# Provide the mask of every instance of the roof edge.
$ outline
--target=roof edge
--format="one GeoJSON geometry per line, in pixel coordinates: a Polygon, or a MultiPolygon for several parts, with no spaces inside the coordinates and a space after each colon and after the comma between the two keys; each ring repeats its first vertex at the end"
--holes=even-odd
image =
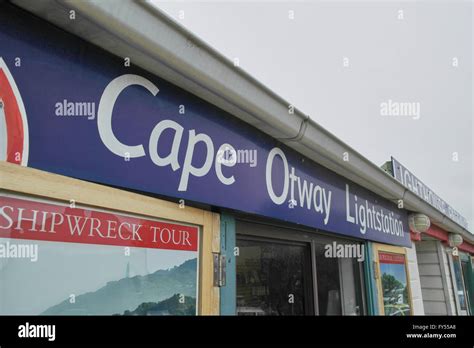
{"type": "Polygon", "coordinates": [[[415,211],[428,215],[435,224],[451,232],[459,233],[470,242],[474,242],[473,234],[406,189],[403,185],[355,150],[312,120],[301,111],[295,108],[293,114],[289,113],[289,103],[230,61],[217,51],[148,2],[136,0],[124,2],[109,0],[85,0],[81,1],[61,0],[12,0],[13,3],[58,26],[118,56],[130,58],[132,63],[163,78],[213,104],[250,124],[318,163],[375,193],[394,202],[403,199],[407,210],[415,211]],[[78,12],[73,23],[69,18],[69,10],[78,12]],[[344,153],[349,154],[349,161],[344,161],[344,153]],[[307,122],[306,127],[301,127],[303,122],[307,122]]]}

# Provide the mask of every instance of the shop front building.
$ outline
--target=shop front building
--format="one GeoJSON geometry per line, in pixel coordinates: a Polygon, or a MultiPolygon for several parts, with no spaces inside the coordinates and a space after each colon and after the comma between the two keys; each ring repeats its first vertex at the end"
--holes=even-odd
{"type": "Polygon", "coordinates": [[[219,214],[190,207],[185,210],[177,209],[174,203],[13,164],[2,162],[0,188],[0,243],[1,266],[0,311],[2,315],[174,315],[219,314],[219,292],[213,282],[213,252],[218,251],[219,229],[219,214]]]}
{"type": "Polygon", "coordinates": [[[417,253],[420,279],[423,295],[423,301],[426,314],[435,315],[472,315],[472,266],[471,262],[474,252],[474,248],[472,244],[464,242],[456,245],[450,237],[450,233],[442,229],[435,225],[432,225],[429,230],[419,236],[419,240],[415,242],[417,253]]]}
{"type": "MultiPolygon", "coordinates": [[[[308,157],[280,139],[152,73],[133,64],[132,60],[114,55],[12,5],[3,3],[0,13],[0,42],[2,49],[0,60],[0,113],[4,140],[0,145],[0,233],[4,257],[0,275],[0,314],[45,315],[192,315],[196,314],[249,315],[420,315],[419,295],[424,283],[413,269],[421,255],[413,250],[407,210],[399,204],[399,198],[380,195],[368,181],[356,182],[357,175],[322,166],[323,158],[308,157]]],[[[468,260],[460,259],[457,273],[468,273],[468,260]]],[[[56,11],[57,18],[68,12],[68,8],[56,11]]],[[[466,284],[463,303],[469,305],[466,284]]],[[[391,182],[398,190],[402,186],[391,182]]]]}
{"type": "Polygon", "coordinates": [[[147,303],[157,302],[150,311],[160,313],[162,301],[174,301],[179,313],[212,313],[217,309],[199,302],[215,301],[212,291],[223,285],[234,290],[235,299],[224,298],[222,307],[233,307],[225,301],[235,302],[233,313],[282,315],[301,314],[367,314],[364,272],[364,245],[367,240],[406,246],[409,242],[406,213],[394,204],[315,163],[232,116],[159,78],[137,68],[124,66],[123,61],[16,9],[8,8],[2,12],[1,41],[8,51],[2,54],[2,107],[7,133],[4,159],[18,166],[2,165],[2,173],[14,176],[2,188],[2,236],[12,242],[18,240],[36,243],[39,249],[38,261],[25,265],[20,258],[3,269],[2,281],[23,273],[21,288],[30,290],[32,281],[52,295],[46,299],[8,287],[2,290],[2,314],[108,314],[139,313],[147,303]],[[234,247],[225,261],[214,235],[218,219],[210,211],[225,212],[233,219],[234,247]],[[182,272],[190,277],[152,298],[147,278],[162,272],[182,272]],[[121,283],[128,289],[121,296],[136,297],[129,305],[125,299],[115,298],[122,305],[94,306],[93,294],[119,291],[121,283]],[[127,203],[128,191],[133,191],[155,207],[152,215],[127,203]],[[210,288],[206,279],[215,267],[226,267],[227,276],[212,273],[213,283],[210,288]],[[70,188],[75,185],[85,185],[96,199],[70,188]],[[101,192],[103,185],[108,186],[107,194],[117,196],[109,202],[101,192]],[[55,270],[53,278],[40,276],[48,268],[55,270]],[[21,176],[31,178],[31,183],[14,181],[21,176]],[[91,260],[88,266],[79,261],[84,254],[91,260]],[[48,76],[48,88],[44,88],[41,76],[48,76]],[[234,260],[235,280],[228,264],[234,260]],[[21,57],[21,66],[15,67],[15,57],[21,57]],[[37,176],[46,181],[35,183],[37,176]],[[210,221],[202,222],[207,213],[210,221]],[[197,209],[201,204],[211,208],[197,209]]]}
{"type": "MultiPolygon", "coordinates": [[[[416,254],[418,272],[425,315],[473,315],[473,278],[472,261],[474,253],[474,236],[470,233],[461,234],[451,232],[439,226],[437,221],[431,221],[428,216],[412,212],[409,218],[412,222],[410,226],[413,243],[413,250],[416,254]]],[[[426,201],[444,215],[449,217],[458,224],[467,227],[466,219],[438,196],[406,168],[393,158],[386,167],[393,176],[410,190],[426,201]]]]}
{"type": "Polygon", "coordinates": [[[238,255],[236,259],[236,313],[242,315],[362,315],[367,313],[366,298],[365,292],[363,242],[323,234],[302,228],[284,227],[280,224],[265,223],[238,219],[236,224],[238,255]],[[349,250],[356,253],[351,257],[337,257],[337,248],[349,250]],[[329,248],[334,248],[334,255],[328,255],[329,248]]]}

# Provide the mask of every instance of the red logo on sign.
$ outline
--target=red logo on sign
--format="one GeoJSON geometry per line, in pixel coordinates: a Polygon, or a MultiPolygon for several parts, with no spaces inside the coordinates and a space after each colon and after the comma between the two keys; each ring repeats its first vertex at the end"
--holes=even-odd
{"type": "Polygon", "coordinates": [[[20,164],[26,166],[28,159],[28,126],[26,113],[22,99],[16,84],[4,61],[0,56],[0,160],[5,160],[12,163],[20,164]]]}

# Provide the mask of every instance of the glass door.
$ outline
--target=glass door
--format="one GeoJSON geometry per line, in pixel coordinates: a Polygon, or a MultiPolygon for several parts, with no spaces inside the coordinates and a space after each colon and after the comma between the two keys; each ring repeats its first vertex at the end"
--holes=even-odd
{"type": "Polygon", "coordinates": [[[236,227],[237,234],[236,283],[237,315],[361,315],[365,313],[365,303],[362,261],[365,257],[359,253],[336,255],[335,248],[340,246],[344,250],[359,250],[363,252],[364,245],[357,242],[350,243],[345,240],[305,231],[237,220],[236,227]],[[335,253],[327,253],[330,248],[335,253]]]}
{"type": "Polygon", "coordinates": [[[246,238],[238,238],[237,243],[239,254],[237,258],[237,315],[306,315],[313,314],[311,267],[310,249],[309,244],[258,238],[244,237],[246,238]]]}
{"type": "Polygon", "coordinates": [[[466,295],[466,290],[464,282],[463,272],[462,271],[461,262],[458,256],[452,255],[452,271],[454,275],[455,287],[457,295],[458,308],[459,314],[464,315],[468,315],[468,299],[466,295]]]}
{"type": "Polygon", "coordinates": [[[474,284],[473,273],[469,255],[462,258],[461,259],[461,265],[464,281],[465,287],[467,294],[466,299],[468,304],[467,306],[471,315],[473,314],[474,310],[474,284]]]}
{"type": "Polygon", "coordinates": [[[315,244],[317,289],[318,301],[318,315],[362,315],[364,312],[360,264],[354,257],[328,257],[327,249],[332,243],[322,243],[318,240],[315,244]]]}

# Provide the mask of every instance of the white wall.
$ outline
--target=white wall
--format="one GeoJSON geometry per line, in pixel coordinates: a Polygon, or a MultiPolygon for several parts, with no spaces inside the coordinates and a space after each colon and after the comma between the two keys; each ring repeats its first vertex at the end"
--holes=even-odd
{"type": "Polygon", "coordinates": [[[441,249],[443,269],[446,277],[449,296],[448,297],[448,305],[450,306],[452,315],[457,315],[458,313],[456,307],[455,297],[455,292],[453,286],[453,275],[452,275],[450,266],[448,262],[447,246],[444,245],[440,242],[438,242],[438,247],[441,249]]]}
{"type": "Polygon", "coordinates": [[[413,315],[423,315],[425,314],[422,295],[422,291],[419,274],[417,258],[416,249],[416,245],[412,242],[412,248],[406,248],[407,252],[407,258],[409,278],[412,299],[413,311],[413,315]]]}
{"type": "Polygon", "coordinates": [[[418,262],[418,268],[425,315],[456,315],[453,289],[446,251],[439,240],[423,240],[416,243],[416,254],[418,262]]]}

